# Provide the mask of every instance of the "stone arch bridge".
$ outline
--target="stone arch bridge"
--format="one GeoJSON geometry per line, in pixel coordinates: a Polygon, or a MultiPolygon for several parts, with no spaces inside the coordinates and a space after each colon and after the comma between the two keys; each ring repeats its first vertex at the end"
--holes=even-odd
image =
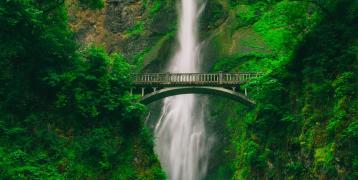
{"type": "Polygon", "coordinates": [[[244,92],[240,92],[240,86],[254,78],[259,77],[262,73],[251,72],[229,73],[225,73],[219,72],[221,73],[153,73],[133,74],[134,82],[134,88],[131,89],[131,94],[136,93],[141,95],[141,103],[148,104],[166,97],[184,94],[205,94],[225,97],[232,99],[249,106],[255,105],[254,101],[248,98],[248,93],[246,88],[244,92]]]}

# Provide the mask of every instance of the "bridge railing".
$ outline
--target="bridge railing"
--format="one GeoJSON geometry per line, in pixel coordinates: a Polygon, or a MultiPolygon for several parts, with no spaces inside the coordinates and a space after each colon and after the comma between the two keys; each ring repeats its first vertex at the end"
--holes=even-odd
{"type": "Polygon", "coordinates": [[[152,85],[156,84],[163,85],[203,85],[207,84],[214,85],[224,85],[241,84],[245,83],[251,79],[257,77],[261,75],[261,73],[242,72],[244,73],[152,73],[134,74],[134,83],[138,85],[152,85]]]}

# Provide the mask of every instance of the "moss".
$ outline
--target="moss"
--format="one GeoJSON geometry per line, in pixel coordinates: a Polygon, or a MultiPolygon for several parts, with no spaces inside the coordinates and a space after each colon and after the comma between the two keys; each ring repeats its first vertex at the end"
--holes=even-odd
{"type": "Polygon", "coordinates": [[[314,156],[315,160],[314,163],[315,161],[314,167],[315,165],[315,171],[317,172],[322,171],[322,173],[330,177],[334,177],[337,176],[337,172],[333,162],[334,158],[333,152],[332,145],[328,145],[322,148],[318,148],[315,150],[315,154],[314,156]]]}
{"type": "Polygon", "coordinates": [[[160,0],[157,0],[153,1],[149,9],[150,14],[154,14],[158,12],[160,9],[161,11],[162,5],[163,7],[163,2],[160,0]]]}
{"type": "Polygon", "coordinates": [[[175,32],[171,32],[160,38],[156,44],[151,48],[145,56],[143,60],[143,63],[140,69],[142,70],[154,72],[162,71],[166,69],[167,61],[170,57],[171,46],[173,43],[175,38],[174,33],[175,32]]]}
{"type": "Polygon", "coordinates": [[[131,38],[143,35],[143,34],[145,30],[145,25],[143,21],[139,21],[137,22],[136,22],[134,26],[126,30],[125,35],[126,36],[129,38],[131,38]]]}

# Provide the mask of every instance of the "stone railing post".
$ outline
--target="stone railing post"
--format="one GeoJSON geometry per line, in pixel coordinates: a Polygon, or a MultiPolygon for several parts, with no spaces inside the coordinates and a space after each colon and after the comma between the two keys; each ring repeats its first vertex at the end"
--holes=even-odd
{"type": "Polygon", "coordinates": [[[223,84],[223,72],[221,70],[219,73],[219,84],[223,84]]]}
{"type": "Polygon", "coordinates": [[[170,74],[171,73],[167,72],[165,74],[165,81],[168,85],[170,82],[170,74]]]}

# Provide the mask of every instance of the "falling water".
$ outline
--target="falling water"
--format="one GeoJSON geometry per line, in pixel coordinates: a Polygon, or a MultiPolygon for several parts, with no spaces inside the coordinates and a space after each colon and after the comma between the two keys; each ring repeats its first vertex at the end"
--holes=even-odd
{"type": "MultiPolygon", "coordinates": [[[[207,160],[209,145],[207,136],[205,131],[204,120],[204,112],[202,106],[203,102],[196,95],[181,95],[164,99],[164,104],[161,116],[155,128],[156,144],[156,150],[159,155],[162,164],[168,175],[171,180],[194,180],[201,179],[206,175],[207,160]]],[[[201,0],[181,0],[180,9],[180,21],[178,36],[179,46],[177,51],[170,63],[168,70],[171,72],[183,73],[200,72],[199,61],[200,46],[198,42],[197,35],[198,18],[204,6],[201,0]]]]}

